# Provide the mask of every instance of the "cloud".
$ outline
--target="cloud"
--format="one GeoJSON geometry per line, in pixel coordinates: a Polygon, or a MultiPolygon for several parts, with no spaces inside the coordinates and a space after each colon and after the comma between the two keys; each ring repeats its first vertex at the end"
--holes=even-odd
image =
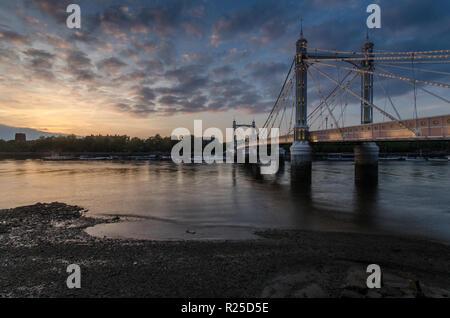
{"type": "Polygon", "coordinates": [[[44,14],[54,18],[57,22],[62,23],[66,21],[68,14],[66,13],[66,9],[69,4],[80,2],[76,0],[32,0],[31,3],[36,7],[44,14]]]}
{"type": "Polygon", "coordinates": [[[287,74],[288,68],[289,66],[283,63],[275,62],[254,62],[246,65],[244,69],[247,72],[253,77],[259,80],[267,80],[272,77],[277,77],[283,74],[287,74]]]}
{"type": "Polygon", "coordinates": [[[52,71],[55,55],[46,51],[37,49],[29,49],[23,52],[27,57],[29,63],[28,67],[33,71],[36,77],[48,80],[51,80],[55,77],[52,71]]]}
{"type": "Polygon", "coordinates": [[[92,67],[92,64],[90,59],[84,52],[80,51],[71,51],[67,56],[66,60],[69,68],[77,69],[84,68],[88,68],[92,67]]]}
{"type": "Polygon", "coordinates": [[[138,62],[138,65],[143,68],[144,71],[149,74],[156,73],[154,72],[159,73],[164,71],[164,67],[163,63],[159,60],[154,58],[150,58],[148,59],[142,60],[138,62]]]}
{"type": "Polygon", "coordinates": [[[128,113],[135,117],[140,118],[146,118],[151,114],[155,113],[154,106],[151,104],[144,105],[138,104],[131,105],[126,103],[118,103],[113,105],[114,108],[119,111],[128,113]]]}
{"type": "Polygon", "coordinates": [[[213,76],[217,78],[224,78],[234,74],[235,70],[234,68],[229,65],[225,65],[223,66],[215,68],[211,73],[212,75],[213,76]]]}
{"type": "Polygon", "coordinates": [[[281,6],[272,2],[263,1],[259,3],[235,12],[231,14],[223,15],[213,26],[213,31],[211,37],[210,37],[212,45],[216,46],[220,45],[223,41],[240,39],[239,37],[248,35],[254,32],[260,33],[272,40],[274,40],[282,35],[286,33],[287,23],[285,17],[284,11],[281,6]]]}
{"type": "Polygon", "coordinates": [[[69,52],[66,57],[66,63],[67,65],[66,72],[74,76],[77,81],[87,82],[91,82],[100,77],[100,76],[93,71],[93,65],[90,58],[82,51],[75,50],[69,52]]]}
{"type": "Polygon", "coordinates": [[[142,104],[146,104],[153,101],[156,97],[156,95],[154,91],[148,87],[139,87],[137,90],[137,95],[138,101],[142,104]]]}
{"type": "Polygon", "coordinates": [[[97,67],[101,70],[102,70],[109,74],[113,74],[119,72],[121,68],[122,68],[128,65],[127,64],[121,60],[117,58],[113,57],[105,59],[104,59],[97,63],[97,67]]]}
{"type": "MultiPolygon", "coordinates": [[[[304,33],[307,38],[310,52],[315,48],[336,49],[346,51],[360,51],[365,35],[365,3],[355,0],[318,0],[294,2],[288,0],[272,1],[267,0],[230,2],[196,0],[146,1],[121,1],[122,5],[115,5],[120,1],[31,0],[32,7],[21,13],[5,8],[6,15],[14,17],[0,25],[0,62],[23,69],[23,77],[46,80],[53,79],[60,74],[68,74],[70,78],[58,77],[58,84],[72,88],[80,81],[85,100],[97,100],[100,93],[103,102],[117,111],[139,118],[159,115],[168,116],[181,113],[239,111],[255,114],[267,112],[273,106],[294,54],[299,31],[299,15],[304,17],[304,33]],[[68,30],[65,25],[67,3],[79,3],[82,9],[83,25],[82,30],[68,30]],[[10,48],[21,45],[24,55],[11,53],[10,48]],[[19,26],[12,21],[16,18],[23,23],[19,26]],[[26,49],[32,43],[34,48],[26,49]]],[[[424,2],[409,0],[400,0],[395,2],[379,1],[382,7],[383,29],[369,31],[376,50],[447,49],[450,26],[447,22],[450,2],[442,1],[424,2]]],[[[399,99],[411,92],[411,87],[399,81],[383,80],[391,95],[408,104],[411,100],[399,99]]],[[[416,75],[426,80],[448,82],[448,76],[417,71],[416,75]]],[[[334,86],[320,75],[316,75],[325,96],[334,86]]],[[[319,100],[311,83],[309,101],[313,104],[319,100]]],[[[410,72],[391,68],[393,73],[410,77],[410,72]]],[[[322,68],[328,73],[338,76],[332,69],[322,68]]],[[[357,78],[352,89],[359,91],[357,78]]],[[[381,96],[381,89],[376,85],[376,95],[381,96]]],[[[8,74],[1,74],[2,78],[8,78],[8,74]]]]}
{"type": "Polygon", "coordinates": [[[22,45],[29,44],[30,40],[28,36],[23,35],[13,31],[1,30],[0,28],[0,42],[4,41],[5,42],[11,43],[17,45],[22,45]]]}
{"type": "Polygon", "coordinates": [[[49,33],[45,34],[39,32],[36,34],[50,45],[57,49],[62,50],[68,50],[72,49],[72,45],[67,41],[58,36],[50,34],[49,33]]]}

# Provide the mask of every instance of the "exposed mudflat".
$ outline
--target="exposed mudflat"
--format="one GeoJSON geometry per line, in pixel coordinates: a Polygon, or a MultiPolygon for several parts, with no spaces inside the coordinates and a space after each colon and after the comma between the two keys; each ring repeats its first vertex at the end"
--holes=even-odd
{"type": "Polygon", "coordinates": [[[50,203],[0,211],[0,297],[7,297],[450,297],[450,247],[429,241],[396,237],[356,234],[273,230],[257,233],[261,239],[237,241],[183,241],[173,242],[125,240],[116,240],[92,237],[85,232],[86,228],[102,223],[121,222],[119,218],[97,219],[85,217],[83,208],[57,203],[50,203]],[[369,291],[366,285],[366,269],[369,264],[379,264],[383,272],[383,288],[369,291]],[[81,289],[68,289],[66,285],[66,269],[69,264],[81,265],[81,289]]]}

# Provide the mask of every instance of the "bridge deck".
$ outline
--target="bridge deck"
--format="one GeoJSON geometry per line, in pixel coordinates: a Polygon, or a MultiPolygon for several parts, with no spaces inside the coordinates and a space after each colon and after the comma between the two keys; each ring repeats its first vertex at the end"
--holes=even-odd
{"type": "MultiPolygon", "coordinates": [[[[310,142],[343,142],[347,141],[351,142],[358,141],[407,141],[430,140],[450,140],[450,115],[439,116],[420,118],[416,120],[403,120],[402,123],[408,127],[419,132],[418,137],[410,130],[401,125],[395,121],[371,124],[347,127],[339,129],[330,129],[310,132],[310,142]]],[[[293,135],[280,136],[280,144],[293,143],[293,135]]]]}

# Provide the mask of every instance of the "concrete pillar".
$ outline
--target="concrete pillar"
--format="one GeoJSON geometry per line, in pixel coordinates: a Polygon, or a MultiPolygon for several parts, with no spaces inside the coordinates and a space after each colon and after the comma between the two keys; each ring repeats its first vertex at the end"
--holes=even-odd
{"type": "Polygon", "coordinates": [[[378,183],[378,166],[379,148],[375,142],[366,142],[358,145],[354,148],[355,162],[355,183],[360,184],[374,184],[378,183]]]}
{"type": "Polygon", "coordinates": [[[312,164],[312,149],[308,141],[296,141],[290,149],[291,155],[291,179],[292,183],[299,184],[311,184],[312,164]]]}

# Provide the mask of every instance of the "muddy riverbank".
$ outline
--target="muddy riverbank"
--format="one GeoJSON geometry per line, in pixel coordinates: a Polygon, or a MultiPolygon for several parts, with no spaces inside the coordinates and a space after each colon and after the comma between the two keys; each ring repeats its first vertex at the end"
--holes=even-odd
{"type": "Polygon", "coordinates": [[[429,241],[388,236],[321,232],[269,230],[257,233],[260,239],[239,241],[195,241],[163,242],[94,238],[85,233],[85,229],[100,223],[122,222],[120,218],[98,219],[86,217],[84,208],[58,203],[30,205],[0,212],[0,296],[5,297],[351,297],[450,297],[450,247],[429,241]],[[368,290],[366,286],[366,269],[369,264],[379,264],[383,272],[383,287],[378,290],[368,290]],[[68,289],[66,285],[67,274],[66,269],[69,264],[78,264],[81,268],[81,289],[68,289]]]}

